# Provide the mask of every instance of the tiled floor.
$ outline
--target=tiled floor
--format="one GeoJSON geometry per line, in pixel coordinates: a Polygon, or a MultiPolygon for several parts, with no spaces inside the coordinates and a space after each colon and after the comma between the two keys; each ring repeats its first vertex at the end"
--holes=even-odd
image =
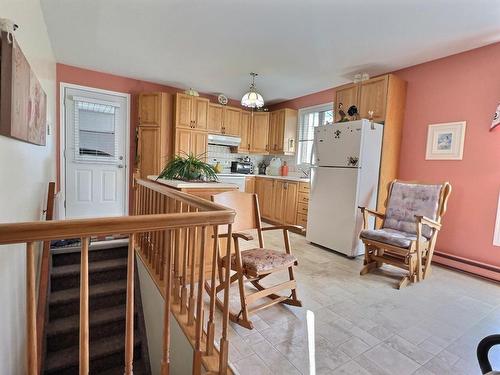
{"type": "MultiPolygon", "coordinates": [[[[500,333],[500,285],[435,266],[429,279],[401,290],[394,289],[400,270],[390,268],[360,277],[361,259],[352,260],[309,244],[303,236],[291,235],[292,247],[299,260],[296,270],[299,288],[298,293],[305,307],[299,308],[280,305],[264,310],[253,316],[255,330],[248,330],[232,323],[230,330],[230,362],[241,375],[253,374],[370,374],[469,375],[480,374],[475,355],[476,346],[480,339],[489,334],[500,333]]],[[[267,248],[280,248],[282,239],[281,232],[265,232],[267,248]]],[[[489,355],[496,368],[500,368],[500,348],[493,348],[489,355]]],[[[232,300],[236,310],[238,291],[232,288],[232,300]]]]}

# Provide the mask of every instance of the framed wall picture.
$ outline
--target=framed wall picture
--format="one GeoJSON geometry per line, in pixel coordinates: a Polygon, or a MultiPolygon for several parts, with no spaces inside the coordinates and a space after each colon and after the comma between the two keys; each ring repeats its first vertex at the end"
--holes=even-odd
{"type": "Polygon", "coordinates": [[[14,37],[10,42],[7,32],[1,32],[0,47],[0,134],[37,145],[45,145],[47,129],[47,97],[39,81],[35,75],[14,37]]]}
{"type": "Polygon", "coordinates": [[[426,153],[426,160],[462,160],[463,154],[466,125],[466,121],[461,122],[446,123],[434,124],[430,124],[428,127],[426,153]]]}

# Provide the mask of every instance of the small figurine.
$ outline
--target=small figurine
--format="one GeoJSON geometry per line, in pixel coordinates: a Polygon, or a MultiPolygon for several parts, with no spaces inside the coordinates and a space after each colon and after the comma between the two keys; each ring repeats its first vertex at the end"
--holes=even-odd
{"type": "Polygon", "coordinates": [[[351,120],[357,120],[359,119],[359,115],[357,107],[354,105],[352,105],[348,110],[348,114],[351,118],[351,120]]]}
{"type": "Polygon", "coordinates": [[[340,117],[339,123],[340,122],[345,122],[349,121],[346,114],[343,109],[343,103],[339,103],[338,106],[338,113],[340,117]]]}

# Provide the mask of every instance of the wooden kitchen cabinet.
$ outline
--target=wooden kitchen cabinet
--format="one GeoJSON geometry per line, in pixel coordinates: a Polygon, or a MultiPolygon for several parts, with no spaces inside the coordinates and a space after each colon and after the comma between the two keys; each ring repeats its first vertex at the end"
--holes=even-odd
{"type": "Polygon", "coordinates": [[[175,138],[175,154],[183,156],[192,154],[206,160],[207,144],[207,133],[202,131],[195,131],[195,130],[179,128],[180,129],[176,129],[175,138]]]}
{"type": "Polygon", "coordinates": [[[339,113],[339,105],[342,104],[343,111],[347,114],[347,112],[350,106],[355,105],[359,108],[358,106],[359,86],[356,84],[350,84],[350,85],[339,87],[341,88],[336,89],[334,101],[335,111],[335,123],[341,120],[339,113]]]}
{"type": "Polygon", "coordinates": [[[255,185],[255,191],[258,197],[260,211],[262,218],[271,218],[274,209],[273,198],[274,179],[268,178],[256,178],[255,185]]]}
{"type": "Polygon", "coordinates": [[[280,223],[284,223],[284,208],[286,192],[286,188],[287,182],[283,180],[272,179],[273,183],[273,193],[272,200],[274,204],[274,208],[271,214],[270,219],[275,222],[280,223]]]}
{"type": "Polygon", "coordinates": [[[241,116],[242,110],[238,108],[232,107],[223,107],[223,117],[222,134],[233,136],[240,136],[241,120],[241,116]]]}
{"type": "Polygon", "coordinates": [[[208,109],[208,120],[207,129],[209,133],[213,133],[240,137],[241,129],[241,117],[242,113],[241,109],[233,107],[226,107],[221,105],[210,103],[208,109]]]}
{"type": "Polygon", "coordinates": [[[265,112],[254,112],[250,115],[252,116],[250,151],[256,153],[264,154],[268,153],[269,149],[268,136],[269,138],[269,113],[265,112]]]}
{"type": "Polygon", "coordinates": [[[207,129],[209,133],[214,133],[219,134],[222,132],[223,116],[223,107],[222,105],[210,103],[208,109],[208,120],[207,129]]]}
{"type": "Polygon", "coordinates": [[[270,113],[269,128],[269,154],[284,154],[291,155],[295,153],[298,118],[298,112],[295,110],[287,108],[275,111],[270,113]]]}
{"type": "Polygon", "coordinates": [[[140,126],[138,129],[137,161],[140,178],[147,178],[148,175],[158,174],[162,168],[160,154],[160,127],[140,126]]]}
{"type": "Polygon", "coordinates": [[[293,225],[297,224],[297,216],[298,194],[298,187],[299,183],[295,182],[290,182],[286,181],[284,187],[285,193],[284,191],[283,198],[284,203],[283,206],[283,220],[284,224],[293,225]]]}
{"type": "Polygon", "coordinates": [[[178,93],[177,92],[175,99],[175,128],[188,128],[200,130],[207,130],[208,125],[209,99],[178,93]]]}
{"type": "Polygon", "coordinates": [[[156,92],[150,93],[142,93],[138,95],[137,110],[138,117],[137,118],[136,141],[135,175],[145,179],[149,175],[159,174],[167,162],[172,150],[172,138],[171,134],[172,114],[172,95],[168,93],[156,92]]]}
{"type": "Polygon", "coordinates": [[[138,100],[138,126],[153,126],[160,127],[161,119],[161,106],[162,106],[160,93],[140,93],[138,100]]]}
{"type": "MultiPolygon", "coordinates": [[[[272,178],[263,178],[255,177],[255,192],[258,196],[261,213],[262,218],[276,224],[284,224],[293,225],[298,224],[298,215],[299,203],[298,199],[300,186],[303,182],[290,181],[282,179],[272,178]]],[[[307,210],[305,213],[307,218],[307,210]]]]}
{"type": "Polygon", "coordinates": [[[380,122],[385,121],[385,117],[387,96],[388,83],[389,75],[375,78],[362,82],[359,99],[359,105],[358,110],[360,114],[360,118],[369,118],[369,111],[373,111],[373,120],[376,122],[380,122]]]}
{"type": "Polygon", "coordinates": [[[240,134],[241,142],[238,148],[238,153],[249,153],[251,148],[250,141],[251,143],[251,125],[252,117],[250,112],[246,111],[241,111],[240,128],[240,134]]]}
{"type": "Polygon", "coordinates": [[[255,184],[256,178],[254,177],[246,177],[245,180],[245,192],[248,193],[255,193],[255,184]]]}

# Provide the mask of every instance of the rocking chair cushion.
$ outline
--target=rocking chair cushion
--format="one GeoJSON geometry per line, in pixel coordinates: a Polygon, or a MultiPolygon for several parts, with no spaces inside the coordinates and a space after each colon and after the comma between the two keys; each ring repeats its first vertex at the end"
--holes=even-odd
{"type": "MultiPolygon", "coordinates": [[[[273,270],[277,268],[285,267],[294,264],[297,260],[295,256],[279,251],[269,249],[257,248],[241,251],[241,257],[244,270],[260,273],[273,270]]],[[[236,256],[232,255],[231,261],[233,270],[236,265],[236,256]]]]}
{"type": "Polygon", "coordinates": [[[360,237],[362,238],[376,241],[402,248],[409,248],[412,242],[417,239],[416,235],[409,233],[387,228],[372,230],[374,229],[361,230],[360,237]]]}
{"type": "MultiPolygon", "coordinates": [[[[384,229],[391,229],[404,232],[411,234],[416,234],[416,215],[425,216],[433,220],[436,220],[442,185],[409,184],[411,183],[394,182],[389,199],[384,224],[384,229]]],[[[425,225],[422,229],[422,233],[427,239],[431,237],[433,231],[425,225]]]]}

